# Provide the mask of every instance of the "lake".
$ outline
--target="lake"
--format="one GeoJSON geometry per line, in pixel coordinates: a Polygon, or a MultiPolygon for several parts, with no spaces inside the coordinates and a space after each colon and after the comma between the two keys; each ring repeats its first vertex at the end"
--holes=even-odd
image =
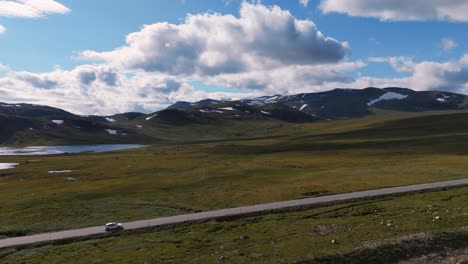
{"type": "Polygon", "coordinates": [[[0,156],[17,156],[40,155],[55,155],[69,153],[78,153],[89,152],[96,153],[122,150],[140,148],[145,147],[145,145],[127,144],[115,144],[113,145],[89,145],[67,146],[42,146],[20,147],[0,147],[0,156]]]}
{"type": "Polygon", "coordinates": [[[20,164],[16,163],[0,163],[0,170],[4,170],[13,169],[20,164]]]}

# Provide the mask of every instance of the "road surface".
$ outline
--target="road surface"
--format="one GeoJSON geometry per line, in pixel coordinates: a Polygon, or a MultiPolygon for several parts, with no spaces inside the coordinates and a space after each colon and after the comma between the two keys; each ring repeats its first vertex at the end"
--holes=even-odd
{"type": "MultiPolygon", "coordinates": [[[[468,179],[406,186],[380,189],[333,195],[295,200],[248,206],[189,214],[146,220],[124,223],[125,230],[131,230],[175,224],[193,222],[204,220],[216,219],[221,217],[238,216],[254,213],[305,206],[311,206],[349,200],[375,197],[419,191],[468,185],[468,179]]],[[[0,248],[14,247],[43,242],[96,235],[105,233],[103,226],[86,228],[28,236],[11,238],[0,240],[0,248]]]]}

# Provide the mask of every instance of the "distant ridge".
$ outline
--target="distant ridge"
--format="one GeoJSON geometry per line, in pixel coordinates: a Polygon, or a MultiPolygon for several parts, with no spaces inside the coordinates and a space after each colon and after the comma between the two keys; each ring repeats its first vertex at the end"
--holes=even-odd
{"type": "Polygon", "coordinates": [[[80,116],[55,107],[27,104],[10,104],[0,103],[0,145],[65,145],[88,144],[152,144],[156,142],[172,142],[203,139],[240,138],[266,133],[272,128],[282,127],[288,123],[294,124],[320,122],[358,118],[389,112],[402,113],[419,113],[449,110],[454,111],[467,109],[468,101],[466,95],[439,91],[414,91],[406,88],[392,87],[382,89],[370,87],[363,89],[335,89],[330,91],[315,93],[304,93],[293,95],[276,95],[242,100],[226,101],[207,99],[196,102],[177,102],[166,109],[149,114],[132,112],[106,116],[80,116]]]}
{"type": "Polygon", "coordinates": [[[380,109],[407,112],[439,111],[444,110],[459,110],[467,108],[467,96],[450,92],[436,91],[415,91],[407,88],[391,87],[382,89],[370,87],[363,89],[335,89],[330,91],[314,93],[306,93],[284,96],[280,95],[266,96],[257,98],[233,101],[229,101],[205,100],[191,103],[187,102],[178,102],[168,107],[168,109],[193,109],[206,107],[231,106],[235,107],[237,105],[254,107],[259,108],[272,107],[275,105],[281,105],[286,106],[312,116],[324,119],[343,119],[361,117],[372,115],[374,109],[380,109]]]}

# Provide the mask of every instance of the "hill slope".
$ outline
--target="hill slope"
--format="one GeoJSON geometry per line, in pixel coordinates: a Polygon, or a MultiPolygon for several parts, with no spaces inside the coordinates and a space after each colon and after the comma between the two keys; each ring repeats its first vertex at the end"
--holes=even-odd
{"type": "Polygon", "coordinates": [[[268,135],[272,129],[280,127],[298,124],[378,116],[382,113],[387,112],[422,114],[449,111],[461,111],[467,109],[468,101],[467,96],[448,92],[428,91],[419,92],[402,88],[367,88],[362,90],[338,89],[325,92],[283,96],[279,95],[232,101],[221,101],[208,99],[193,103],[179,102],[163,110],[149,114],[131,112],[107,116],[81,116],[53,107],[25,104],[8,104],[0,103],[0,145],[32,145],[134,143],[151,144],[155,143],[254,138],[268,135]]]}
{"type": "MultiPolygon", "coordinates": [[[[362,90],[346,89],[337,89],[325,92],[315,93],[309,93],[285,96],[277,95],[231,102],[243,104],[258,108],[277,104],[281,104],[304,113],[324,119],[345,119],[361,117],[372,115],[375,109],[379,109],[406,112],[416,112],[466,109],[467,96],[448,92],[428,91],[419,92],[403,88],[388,88],[380,89],[371,87],[362,90]]],[[[206,100],[193,103],[180,102],[168,107],[171,109],[191,109],[209,106],[213,107],[225,102],[210,100],[206,100]]]]}

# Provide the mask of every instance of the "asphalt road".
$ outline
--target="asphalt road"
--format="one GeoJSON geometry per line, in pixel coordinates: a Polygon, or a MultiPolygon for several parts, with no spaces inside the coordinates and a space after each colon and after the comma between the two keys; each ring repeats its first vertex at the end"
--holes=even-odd
{"type": "MultiPolygon", "coordinates": [[[[342,194],[279,202],[234,208],[211,211],[160,218],[124,223],[125,230],[131,230],[182,223],[193,222],[231,216],[238,216],[253,213],[304,206],[310,206],[342,201],[382,196],[442,188],[468,185],[468,179],[457,180],[425,184],[379,189],[342,194]]],[[[96,235],[106,233],[103,226],[102,226],[49,233],[20,237],[11,238],[0,240],[0,248],[14,247],[43,242],[96,235]]],[[[103,218],[103,224],[107,220],[103,218]]]]}

